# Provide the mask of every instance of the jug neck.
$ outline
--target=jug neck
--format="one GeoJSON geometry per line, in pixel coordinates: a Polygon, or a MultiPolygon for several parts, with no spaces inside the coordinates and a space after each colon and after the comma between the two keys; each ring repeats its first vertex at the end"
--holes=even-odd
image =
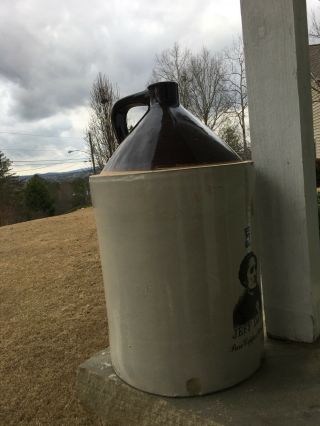
{"type": "Polygon", "coordinates": [[[160,83],[151,84],[148,88],[150,95],[150,105],[157,103],[163,106],[168,106],[175,107],[179,106],[179,99],[178,84],[175,82],[158,82],[160,83]]]}

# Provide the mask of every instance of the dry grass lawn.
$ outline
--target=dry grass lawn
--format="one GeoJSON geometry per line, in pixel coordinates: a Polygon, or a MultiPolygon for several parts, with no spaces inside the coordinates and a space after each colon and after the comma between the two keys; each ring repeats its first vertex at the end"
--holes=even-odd
{"type": "Polygon", "coordinates": [[[0,425],[91,425],[99,425],[99,421],[84,411],[77,401],[75,394],[75,379],[78,365],[98,351],[107,346],[107,331],[105,303],[94,219],[92,209],[83,209],[71,214],[21,223],[0,228],[0,336],[1,346],[0,369],[1,380],[0,391],[0,425]]]}

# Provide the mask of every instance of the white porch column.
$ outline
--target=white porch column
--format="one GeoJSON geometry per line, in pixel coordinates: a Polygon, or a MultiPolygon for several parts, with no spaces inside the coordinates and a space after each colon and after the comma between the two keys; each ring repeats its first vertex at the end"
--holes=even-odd
{"type": "Polygon", "coordinates": [[[313,342],[320,334],[320,254],[316,195],[315,162],[310,85],[306,8],[306,0],[241,0],[241,4],[249,102],[250,124],[253,157],[257,174],[257,193],[258,223],[260,235],[260,255],[266,315],[267,332],[272,336],[296,341],[313,342]]]}

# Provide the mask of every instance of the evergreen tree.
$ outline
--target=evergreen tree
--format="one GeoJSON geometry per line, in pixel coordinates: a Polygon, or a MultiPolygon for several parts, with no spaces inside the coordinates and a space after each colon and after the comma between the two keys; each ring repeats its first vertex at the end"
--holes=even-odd
{"type": "Polygon", "coordinates": [[[72,184],[73,192],[73,197],[72,201],[73,207],[82,207],[90,205],[90,198],[89,185],[88,178],[78,178],[73,180],[72,184]]]}
{"type": "Polygon", "coordinates": [[[246,157],[251,157],[251,153],[249,148],[247,146],[247,152],[245,156],[244,147],[242,141],[241,135],[238,127],[237,124],[233,124],[229,119],[224,126],[219,130],[219,135],[223,141],[227,143],[242,159],[246,159],[246,157]]]}
{"type": "Polygon", "coordinates": [[[11,171],[11,162],[0,150],[0,182],[2,183],[7,179],[14,175],[13,174],[11,171]]]}
{"type": "Polygon", "coordinates": [[[26,205],[30,213],[42,213],[49,215],[53,215],[55,210],[54,207],[54,203],[53,199],[50,194],[48,186],[45,180],[36,174],[29,180],[26,186],[25,191],[25,199],[26,205]]]}
{"type": "Polygon", "coordinates": [[[23,201],[23,189],[22,184],[18,178],[13,174],[11,166],[11,162],[0,150],[0,226],[11,224],[23,219],[24,210],[23,201]]]}

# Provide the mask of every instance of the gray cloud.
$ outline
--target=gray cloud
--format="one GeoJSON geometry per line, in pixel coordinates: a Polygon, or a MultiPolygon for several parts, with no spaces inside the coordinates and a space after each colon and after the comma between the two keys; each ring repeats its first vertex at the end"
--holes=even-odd
{"type": "MultiPolygon", "coordinates": [[[[107,1],[94,0],[90,2],[57,0],[54,3],[48,0],[15,0],[5,1],[1,6],[0,52],[2,59],[0,66],[0,75],[14,84],[11,94],[13,101],[10,113],[26,120],[35,120],[53,115],[63,110],[87,103],[91,83],[99,70],[104,72],[114,81],[118,83],[122,92],[128,92],[142,89],[150,76],[155,54],[172,45],[175,40],[187,39],[189,28],[194,31],[194,39],[197,40],[197,26],[201,21],[201,12],[209,2],[203,0],[186,2],[179,1],[174,5],[167,1],[156,4],[151,3],[145,0],[137,2],[111,0],[107,1]]],[[[215,1],[220,4],[220,0],[215,1]]]]}

